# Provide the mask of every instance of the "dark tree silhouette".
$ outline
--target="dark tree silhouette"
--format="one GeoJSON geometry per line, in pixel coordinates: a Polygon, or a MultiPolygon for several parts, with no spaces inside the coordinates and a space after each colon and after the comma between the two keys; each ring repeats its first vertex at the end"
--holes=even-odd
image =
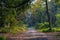
{"type": "Polygon", "coordinates": [[[48,9],[48,1],[46,0],[46,8],[47,18],[48,16],[49,27],[50,27],[49,30],[52,30],[51,20],[50,15],[48,9]]]}

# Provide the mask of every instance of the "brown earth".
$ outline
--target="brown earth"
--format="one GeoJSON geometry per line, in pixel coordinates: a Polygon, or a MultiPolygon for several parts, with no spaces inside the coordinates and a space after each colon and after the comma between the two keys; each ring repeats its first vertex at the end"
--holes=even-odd
{"type": "Polygon", "coordinates": [[[0,36],[4,36],[8,39],[5,40],[60,40],[60,32],[54,32],[46,33],[34,32],[36,33],[33,32],[29,33],[26,32],[22,33],[13,34],[7,33],[0,33],[0,36]]]}

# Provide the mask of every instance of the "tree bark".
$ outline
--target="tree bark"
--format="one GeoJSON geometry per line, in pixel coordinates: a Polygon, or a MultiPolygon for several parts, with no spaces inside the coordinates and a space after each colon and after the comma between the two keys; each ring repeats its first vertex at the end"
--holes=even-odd
{"type": "Polygon", "coordinates": [[[50,15],[48,9],[48,1],[46,0],[46,11],[48,19],[49,25],[49,29],[51,32],[52,28],[51,21],[50,15]]]}
{"type": "Polygon", "coordinates": [[[1,4],[0,8],[1,6],[0,10],[1,8],[0,17],[0,27],[3,27],[4,25],[4,21],[3,10],[3,5],[1,4]]]}

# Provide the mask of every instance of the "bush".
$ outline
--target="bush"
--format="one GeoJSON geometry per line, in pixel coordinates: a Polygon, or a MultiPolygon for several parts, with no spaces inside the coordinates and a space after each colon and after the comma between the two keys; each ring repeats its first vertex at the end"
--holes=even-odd
{"type": "Polygon", "coordinates": [[[56,23],[55,23],[57,27],[60,27],[60,14],[58,13],[54,16],[56,16],[56,23]]]}
{"type": "Polygon", "coordinates": [[[9,27],[4,27],[0,28],[0,33],[5,33],[9,32],[9,27]]]}
{"type": "Polygon", "coordinates": [[[60,32],[60,27],[54,27],[52,30],[55,32],[60,32]]]}
{"type": "Polygon", "coordinates": [[[45,23],[38,23],[35,27],[35,29],[39,29],[48,28],[48,22],[43,22],[45,23]]]}
{"type": "Polygon", "coordinates": [[[60,27],[55,27],[53,28],[51,29],[53,30],[49,30],[49,28],[38,29],[39,32],[60,32],[60,27]]]}
{"type": "Polygon", "coordinates": [[[44,28],[42,29],[38,29],[39,32],[51,32],[53,31],[48,29],[50,28],[44,28]]]}
{"type": "Polygon", "coordinates": [[[47,29],[43,29],[42,32],[53,32],[53,30],[50,30],[48,27],[47,29]]]}
{"type": "Polygon", "coordinates": [[[2,36],[0,36],[0,40],[6,40],[6,37],[2,36]]]}
{"type": "Polygon", "coordinates": [[[26,31],[27,28],[26,25],[21,25],[23,26],[15,26],[7,27],[3,27],[0,29],[0,33],[11,33],[16,34],[14,33],[26,31]]]}

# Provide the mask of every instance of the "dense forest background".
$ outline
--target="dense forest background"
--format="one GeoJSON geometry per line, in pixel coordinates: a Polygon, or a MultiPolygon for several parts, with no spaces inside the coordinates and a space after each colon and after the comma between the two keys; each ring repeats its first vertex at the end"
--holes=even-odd
{"type": "Polygon", "coordinates": [[[60,31],[60,0],[0,0],[0,32],[5,32],[14,33],[19,32],[26,31],[28,27],[32,27],[40,31],[44,32],[48,31],[46,32],[51,31],[55,31],[53,32],[57,31],[55,32],[60,31]]]}

